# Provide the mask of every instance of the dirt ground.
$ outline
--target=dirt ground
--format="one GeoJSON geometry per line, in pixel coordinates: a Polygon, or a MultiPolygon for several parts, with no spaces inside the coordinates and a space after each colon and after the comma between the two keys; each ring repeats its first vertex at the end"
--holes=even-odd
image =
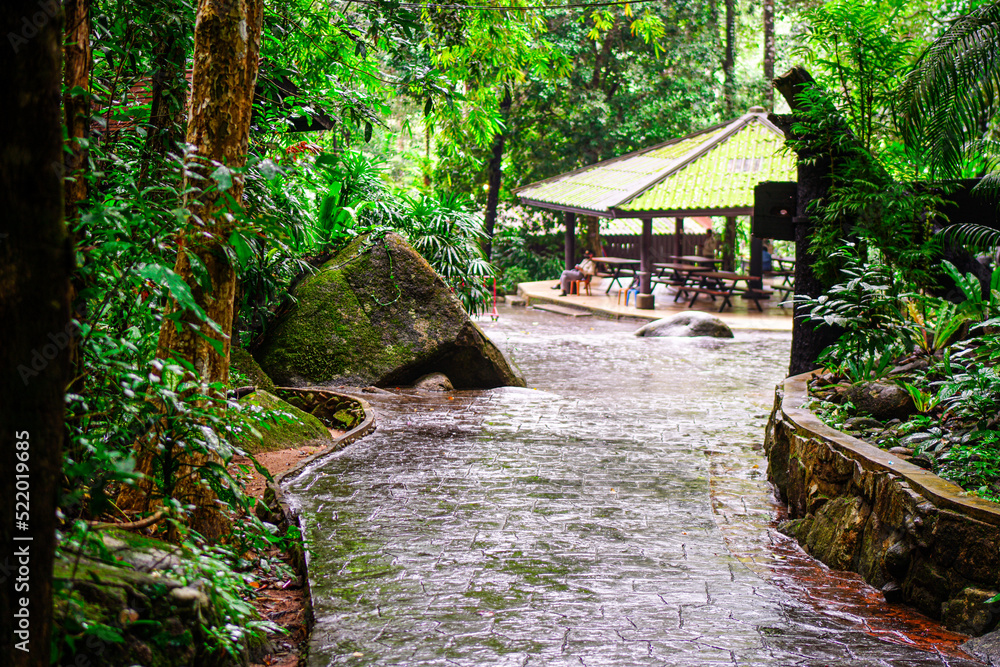
{"type": "MultiPolygon", "coordinates": [[[[286,635],[271,635],[272,652],[264,656],[259,662],[251,663],[250,667],[298,667],[308,638],[308,620],[306,614],[306,594],[300,577],[281,576],[281,572],[272,569],[270,573],[258,568],[256,572],[261,582],[254,605],[263,619],[270,620],[288,631],[286,635]]],[[[275,477],[293,468],[306,458],[318,452],[324,446],[305,446],[255,455],[257,461],[275,477]]],[[[231,473],[244,479],[247,493],[261,500],[266,486],[265,480],[246,457],[236,457],[230,468],[231,473]]],[[[277,559],[283,561],[289,567],[281,568],[286,574],[291,565],[289,554],[275,550],[260,554],[261,559],[273,562],[277,559]]],[[[331,434],[335,439],[344,433],[331,428],[331,434]]]]}

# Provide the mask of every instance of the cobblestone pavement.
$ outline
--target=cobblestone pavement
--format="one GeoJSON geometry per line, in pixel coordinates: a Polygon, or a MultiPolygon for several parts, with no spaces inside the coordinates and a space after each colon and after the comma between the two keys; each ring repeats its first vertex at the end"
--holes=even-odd
{"type": "Polygon", "coordinates": [[[862,607],[848,611],[823,603],[822,587],[783,573],[780,562],[804,558],[767,527],[775,511],[762,478],[766,465],[758,451],[776,383],[787,366],[789,334],[744,332],[735,340],[635,338],[635,323],[568,318],[537,312],[504,310],[499,323],[482,325],[523,371],[530,388],[432,395],[404,391],[366,395],[378,415],[379,431],[312,467],[290,485],[293,499],[306,518],[316,622],[310,648],[309,665],[894,665],[973,665],[945,641],[937,651],[916,650],[903,632],[894,643],[879,640],[862,607]]]}

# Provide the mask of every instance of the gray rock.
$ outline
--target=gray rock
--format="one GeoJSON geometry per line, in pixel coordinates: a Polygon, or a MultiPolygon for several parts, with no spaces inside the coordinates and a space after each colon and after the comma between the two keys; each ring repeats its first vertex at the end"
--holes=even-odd
{"type": "Polygon", "coordinates": [[[964,651],[984,662],[991,667],[1000,667],[1000,630],[996,630],[992,632],[969,640],[960,646],[964,651]]]}
{"type": "Polygon", "coordinates": [[[635,336],[664,337],[670,336],[681,337],[696,337],[703,336],[721,338],[733,338],[734,334],[728,325],[720,319],[710,314],[699,311],[688,311],[667,318],[663,318],[649,323],[635,332],[635,336]]]}
{"type": "Polygon", "coordinates": [[[976,588],[971,586],[964,589],[942,605],[942,619],[947,628],[972,635],[980,635],[995,625],[994,612],[993,606],[997,603],[987,603],[986,601],[997,595],[997,591],[976,588]]]}
{"type": "Polygon", "coordinates": [[[209,603],[207,595],[196,588],[184,586],[186,587],[175,588],[170,593],[170,595],[178,604],[197,607],[208,607],[209,603]]]}
{"type": "Polygon", "coordinates": [[[901,439],[901,444],[908,446],[912,446],[926,442],[934,439],[934,436],[929,433],[917,432],[906,436],[901,439]]]}
{"type": "Polygon", "coordinates": [[[442,373],[430,373],[419,378],[414,384],[414,388],[425,391],[431,391],[444,392],[453,391],[454,387],[448,377],[442,373]]]}
{"type": "Polygon", "coordinates": [[[844,423],[844,428],[848,430],[857,430],[878,429],[882,429],[882,423],[874,419],[866,417],[855,417],[847,419],[844,423]]]}
{"type": "Polygon", "coordinates": [[[895,446],[888,450],[889,452],[898,456],[910,456],[913,454],[913,450],[909,448],[901,446],[895,446]]]}
{"type": "Polygon", "coordinates": [[[526,307],[527,303],[526,299],[522,297],[518,296],[507,297],[507,302],[511,307],[518,308],[522,308],[526,307]]]}
{"type": "Polygon", "coordinates": [[[851,386],[845,393],[846,398],[857,407],[860,412],[869,414],[874,418],[883,421],[894,418],[900,418],[905,417],[914,411],[912,399],[904,389],[894,384],[879,382],[870,382],[851,386]]]}
{"type": "Polygon", "coordinates": [[[380,241],[362,235],[292,291],[297,305],[271,330],[256,356],[264,372],[280,386],[341,385],[394,387],[412,385],[416,379],[430,372],[444,372],[458,388],[478,389],[526,385],[497,348],[465,312],[457,298],[429,264],[399,234],[389,233],[380,241]]]}

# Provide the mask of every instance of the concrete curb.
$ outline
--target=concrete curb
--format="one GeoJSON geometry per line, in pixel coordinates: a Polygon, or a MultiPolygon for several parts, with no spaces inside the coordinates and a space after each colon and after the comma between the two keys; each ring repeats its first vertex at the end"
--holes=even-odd
{"type": "Polygon", "coordinates": [[[361,423],[332,441],[319,452],[301,461],[298,465],[276,477],[267,487],[270,494],[265,493],[265,503],[270,511],[290,526],[296,526],[299,531],[299,540],[292,554],[295,569],[302,579],[305,594],[307,631],[311,633],[314,622],[312,593],[309,574],[310,556],[304,542],[307,527],[306,518],[301,516],[290,506],[284,493],[283,486],[285,482],[300,474],[305,468],[316,461],[342,449],[348,445],[375,431],[377,427],[372,407],[362,398],[321,388],[302,388],[276,387],[275,392],[280,396],[314,394],[319,394],[328,400],[335,399],[356,403],[363,411],[365,416],[361,423]]]}

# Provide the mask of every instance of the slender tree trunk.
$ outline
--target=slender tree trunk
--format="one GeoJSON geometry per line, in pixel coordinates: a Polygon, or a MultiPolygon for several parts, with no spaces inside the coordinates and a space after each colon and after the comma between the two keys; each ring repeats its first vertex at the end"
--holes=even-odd
{"type": "Polygon", "coordinates": [[[735,266],[735,253],[737,241],[737,217],[726,217],[722,251],[722,269],[725,271],[733,271],[735,266]]]}
{"type": "Polygon", "coordinates": [[[0,500],[0,562],[9,568],[0,582],[0,653],[11,666],[49,666],[52,625],[52,581],[57,505],[62,469],[61,453],[64,439],[64,393],[69,371],[68,343],[71,336],[69,299],[73,252],[64,222],[61,90],[62,12],[58,2],[42,6],[36,0],[8,0],[0,5],[0,34],[4,35],[4,54],[0,60],[0,84],[7,112],[0,126],[0,299],[3,341],[0,347],[0,500]]]}
{"type": "Polygon", "coordinates": [[[147,137],[143,152],[139,181],[141,187],[147,183],[151,173],[162,163],[170,151],[182,137],[182,132],[188,87],[185,71],[185,34],[178,30],[170,30],[157,41],[154,53],[154,71],[152,83],[150,116],[147,128],[147,137]]]}
{"type": "Polygon", "coordinates": [[[90,37],[90,0],[67,0],[64,5],[65,17],[65,93],[63,102],[69,151],[63,155],[67,178],[65,182],[65,211],[67,224],[74,225],[79,217],[79,203],[87,197],[87,184],[84,178],[88,153],[83,140],[89,135],[90,115],[90,101],[89,97],[91,60],[90,37]]]}
{"type": "MultiPolygon", "coordinates": [[[[91,111],[90,88],[91,62],[90,27],[91,0],[67,0],[64,4],[65,23],[64,38],[64,56],[63,105],[67,143],[63,156],[65,222],[76,245],[75,231],[78,227],[80,216],[80,204],[86,199],[88,190],[87,174],[89,152],[85,144],[90,133],[91,111]]],[[[79,350],[74,336],[70,341],[68,353],[70,358],[71,374],[74,380],[69,390],[74,392],[81,385],[84,377],[79,350]]],[[[78,272],[71,279],[70,307],[77,307],[77,316],[82,317],[82,309],[77,303],[77,295],[86,287],[85,280],[78,272]]]]}
{"type": "MultiPolygon", "coordinates": [[[[500,132],[495,136],[491,159],[488,168],[488,189],[484,225],[486,236],[484,243],[484,252],[488,260],[491,256],[492,241],[497,214],[499,195],[502,182],[502,163],[506,134],[506,130],[500,132]]],[[[500,111],[503,122],[507,123],[512,100],[509,86],[504,86],[504,96],[500,104],[500,111]]]]}
{"type": "Polygon", "coordinates": [[[725,53],[723,61],[724,83],[724,103],[726,116],[731,119],[735,114],[735,97],[736,85],[735,81],[736,41],[736,0],[725,0],[726,15],[725,22],[725,53]]]}
{"type": "Polygon", "coordinates": [[[430,189],[432,184],[431,173],[431,131],[430,124],[425,117],[425,163],[423,171],[423,180],[425,188],[430,189]]]}
{"type": "Polygon", "coordinates": [[[767,110],[773,110],[774,100],[772,82],[774,78],[774,72],[776,53],[774,15],[774,0],[763,0],[763,40],[764,44],[763,61],[763,74],[765,81],[765,97],[767,110]]]}
{"type": "MultiPolygon", "coordinates": [[[[193,188],[186,201],[193,220],[179,240],[175,272],[188,283],[196,301],[223,332],[219,335],[189,311],[183,311],[173,302],[172,314],[179,315],[179,328],[172,317],[165,317],[158,343],[158,357],[184,359],[192,364],[202,382],[228,382],[230,339],[233,324],[236,275],[223,250],[234,227],[220,192],[208,186],[215,182],[209,176],[220,163],[235,169],[245,165],[248,148],[252,101],[257,75],[262,23],[262,0],[200,0],[195,27],[194,65],[186,141],[197,148],[197,163],[193,169],[205,180],[186,180],[185,189],[193,188]],[[192,256],[203,264],[211,283],[211,291],[204,290],[194,274],[192,256]],[[220,342],[222,353],[218,353],[209,340],[220,342]]],[[[214,492],[202,481],[201,467],[222,463],[216,454],[177,452],[178,469],[172,495],[183,503],[195,505],[190,526],[211,540],[224,536],[229,530],[228,519],[218,509],[214,492]]],[[[149,483],[120,495],[119,506],[126,509],[148,508],[149,483]]],[[[137,468],[144,472],[152,471],[155,448],[144,442],[137,468]]],[[[231,187],[224,193],[238,205],[242,202],[243,178],[234,175],[231,187]]]]}
{"type": "Polygon", "coordinates": [[[586,247],[596,255],[600,256],[603,252],[602,247],[602,242],[600,236],[600,229],[599,218],[595,216],[587,216],[586,221],[586,247]]]}

